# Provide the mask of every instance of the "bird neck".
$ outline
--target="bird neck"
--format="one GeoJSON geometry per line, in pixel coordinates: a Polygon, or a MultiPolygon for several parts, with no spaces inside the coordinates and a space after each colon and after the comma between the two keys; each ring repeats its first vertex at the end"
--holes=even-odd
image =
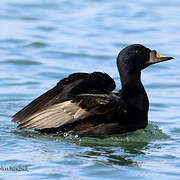
{"type": "Polygon", "coordinates": [[[143,85],[141,81],[141,72],[135,72],[131,73],[123,73],[123,75],[119,74],[121,75],[121,81],[122,85],[121,96],[124,100],[126,103],[127,108],[127,112],[129,112],[125,118],[125,123],[131,126],[131,124],[134,128],[135,126],[143,128],[148,124],[148,116],[149,102],[148,97],[145,90],[143,85]]]}
{"type": "Polygon", "coordinates": [[[123,90],[127,90],[128,91],[133,89],[136,90],[144,89],[144,88],[141,81],[141,72],[137,71],[138,72],[128,72],[128,71],[121,74],[120,72],[120,76],[122,87],[123,90]]]}

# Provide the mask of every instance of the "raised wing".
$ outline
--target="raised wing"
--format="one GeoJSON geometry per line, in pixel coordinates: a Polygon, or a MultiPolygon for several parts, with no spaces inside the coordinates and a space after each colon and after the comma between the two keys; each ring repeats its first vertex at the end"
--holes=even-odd
{"type": "MultiPolygon", "coordinates": [[[[84,97],[76,96],[79,94],[91,93],[92,94],[102,94],[106,93],[109,94],[115,87],[115,83],[113,79],[107,74],[98,72],[95,72],[91,74],[85,73],[78,73],[72,74],[68,77],[61,80],[56,86],[39,97],[13,116],[13,121],[20,124],[19,125],[20,128],[33,128],[37,129],[52,128],[58,127],[75,121],[89,116],[95,114],[95,109],[89,106],[88,105],[89,109],[83,106],[91,99],[92,102],[92,97],[88,97],[85,94],[84,97]]],[[[93,100],[96,105],[100,102],[99,104],[103,102],[96,97],[96,100],[93,100]]],[[[104,102],[105,97],[101,97],[104,102]]]]}

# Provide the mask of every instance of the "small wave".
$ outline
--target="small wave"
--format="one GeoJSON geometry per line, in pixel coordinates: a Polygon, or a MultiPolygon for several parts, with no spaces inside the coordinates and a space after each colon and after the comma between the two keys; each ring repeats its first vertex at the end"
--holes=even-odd
{"type": "Polygon", "coordinates": [[[48,44],[45,44],[47,43],[36,41],[38,42],[33,42],[29,44],[26,45],[26,47],[30,47],[39,48],[43,48],[48,46],[48,44]]]}
{"type": "Polygon", "coordinates": [[[143,129],[132,132],[116,135],[107,136],[102,138],[94,137],[80,137],[71,132],[66,133],[62,134],[57,134],[59,133],[53,134],[48,134],[42,133],[35,131],[24,131],[16,130],[15,133],[16,134],[27,137],[32,138],[36,138],[41,139],[41,138],[49,140],[61,141],[82,144],[96,145],[105,146],[117,146],[121,145],[125,143],[129,143],[148,142],[154,140],[167,139],[170,137],[169,136],[162,132],[162,130],[158,128],[158,126],[151,124],[150,124],[144,129],[143,129]]]}
{"type": "Polygon", "coordinates": [[[10,59],[2,62],[6,64],[20,65],[37,65],[42,64],[40,62],[29,60],[19,60],[15,59],[15,60],[10,59]]]}

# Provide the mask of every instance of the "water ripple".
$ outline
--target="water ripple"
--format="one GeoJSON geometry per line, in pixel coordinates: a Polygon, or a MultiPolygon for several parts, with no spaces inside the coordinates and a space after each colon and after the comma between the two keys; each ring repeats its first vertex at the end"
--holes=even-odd
{"type": "Polygon", "coordinates": [[[179,111],[180,107],[179,99],[180,95],[180,76],[179,72],[180,64],[178,60],[180,56],[179,46],[180,28],[179,20],[180,4],[178,0],[171,1],[165,0],[129,1],[99,1],[91,0],[83,1],[53,0],[42,0],[36,1],[32,0],[20,1],[1,0],[0,19],[1,30],[0,43],[0,78],[1,82],[0,95],[0,135],[1,167],[18,166],[28,167],[29,171],[16,172],[10,171],[1,171],[1,176],[6,176],[6,179],[58,179],[125,179],[168,179],[179,180],[180,156],[179,152],[180,138],[179,140],[180,127],[179,123],[180,115],[179,111]],[[126,46],[134,43],[141,43],[153,49],[157,49],[159,54],[176,57],[173,61],[155,65],[142,72],[142,79],[150,100],[149,125],[146,129],[127,134],[102,138],[92,138],[86,137],[80,138],[71,134],[66,136],[39,134],[38,132],[17,130],[16,125],[10,121],[10,117],[36,97],[53,86],[62,78],[67,76],[71,73],[79,71],[84,72],[100,71],[109,73],[115,80],[117,84],[117,90],[120,89],[119,75],[116,66],[116,57],[119,51],[126,46]]]}

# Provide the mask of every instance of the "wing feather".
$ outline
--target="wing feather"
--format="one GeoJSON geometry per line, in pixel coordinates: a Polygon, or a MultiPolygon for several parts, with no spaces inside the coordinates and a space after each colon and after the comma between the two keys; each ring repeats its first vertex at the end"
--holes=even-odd
{"type": "Polygon", "coordinates": [[[14,115],[12,121],[18,123],[20,129],[37,129],[56,128],[86,118],[95,114],[101,114],[105,112],[109,108],[111,103],[107,97],[109,97],[109,93],[115,88],[115,83],[113,79],[107,74],[98,72],[95,72],[91,74],[85,73],[78,73],[72,74],[68,77],[61,80],[56,86],[45,93],[33,101],[21,110],[14,115]],[[98,93],[103,94],[105,95],[100,95],[99,97],[91,95],[98,93]],[[82,95],[78,97],[79,93],[82,95]],[[93,97],[87,97],[91,96],[93,97]]]}
{"type": "Polygon", "coordinates": [[[23,123],[19,124],[19,128],[22,129],[29,129],[33,128],[38,129],[52,128],[56,128],[73,122],[89,116],[93,114],[91,113],[90,113],[80,108],[76,103],[72,103],[71,101],[65,101],[65,102],[53,105],[37,113],[36,113],[32,116],[25,119],[24,119],[23,123]]]}

